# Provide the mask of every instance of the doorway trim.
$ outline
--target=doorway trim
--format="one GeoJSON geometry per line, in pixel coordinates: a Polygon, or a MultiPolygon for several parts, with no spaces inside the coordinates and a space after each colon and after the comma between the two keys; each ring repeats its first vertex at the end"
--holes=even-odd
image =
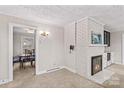
{"type": "Polygon", "coordinates": [[[121,49],[122,51],[121,53],[122,57],[121,55],[122,59],[122,63],[120,64],[124,64],[124,34],[122,34],[122,38],[121,43],[122,41],[121,49]]]}
{"type": "Polygon", "coordinates": [[[24,27],[22,28],[26,27],[24,28],[30,28],[35,30],[35,56],[36,54],[35,59],[35,63],[36,61],[35,68],[35,74],[39,73],[38,72],[38,65],[39,61],[38,58],[39,60],[38,55],[39,55],[38,50],[39,52],[38,48],[39,34],[37,30],[37,27],[29,26],[23,24],[9,23],[9,33],[8,38],[9,36],[8,40],[9,38],[8,42],[9,40],[9,48],[8,53],[9,51],[8,55],[9,69],[8,68],[9,72],[9,80],[7,81],[11,82],[9,81],[13,81],[13,27],[24,27]]]}

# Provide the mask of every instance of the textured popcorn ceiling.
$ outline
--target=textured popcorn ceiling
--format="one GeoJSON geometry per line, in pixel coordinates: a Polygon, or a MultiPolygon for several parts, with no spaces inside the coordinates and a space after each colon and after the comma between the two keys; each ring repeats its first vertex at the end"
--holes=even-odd
{"type": "Polygon", "coordinates": [[[104,6],[100,5],[94,6],[83,6],[85,5],[79,6],[48,6],[50,5],[46,6],[41,5],[43,6],[0,6],[0,13],[1,13],[18,17],[25,19],[31,20],[42,23],[51,24],[59,26],[64,26],[64,25],[77,20],[81,18],[89,16],[94,18],[100,21],[108,26],[111,31],[124,31],[124,6],[104,6]]]}

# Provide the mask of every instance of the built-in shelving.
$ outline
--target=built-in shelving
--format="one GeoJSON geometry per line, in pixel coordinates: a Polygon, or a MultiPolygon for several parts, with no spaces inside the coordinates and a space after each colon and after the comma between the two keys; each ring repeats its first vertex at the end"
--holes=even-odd
{"type": "Polygon", "coordinates": [[[109,48],[110,46],[110,32],[106,31],[104,31],[104,44],[106,44],[109,48]]]}

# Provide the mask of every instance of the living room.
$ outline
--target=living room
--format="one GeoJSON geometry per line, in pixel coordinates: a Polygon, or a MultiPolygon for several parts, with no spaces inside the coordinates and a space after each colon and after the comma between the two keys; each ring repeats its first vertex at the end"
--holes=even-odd
{"type": "MultiPolygon", "coordinates": [[[[19,88],[30,87],[36,88],[38,87],[43,88],[41,87],[68,88],[74,88],[76,87],[81,88],[88,87],[86,88],[92,87],[91,88],[95,87],[97,88],[101,87],[112,88],[124,88],[124,81],[123,77],[124,67],[123,65],[124,61],[123,57],[124,51],[123,47],[124,45],[124,37],[123,16],[124,6],[118,5],[99,5],[101,6],[96,5],[92,6],[92,5],[87,6],[83,5],[53,5],[55,6],[48,5],[44,6],[40,5],[33,5],[13,6],[5,5],[0,7],[0,51],[1,51],[0,56],[0,87],[8,88],[13,87],[21,87],[19,88]],[[33,64],[35,68],[33,75],[28,72],[24,69],[26,73],[23,76],[22,72],[17,79],[13,80],[13,65],[15,58],[13,58],[13,50],[18,47],[13,48],[13,44],[15,39],[13,40],[14,36],[13,34],[13,30],[15,26],[19,27],[23,27],[22,33],[28,31],[23,29],[32,30],[28,28],[32,28],[36,31],[35,36],[35,60],[35,65],[33,64]]],[[[28,56],[24,55],[25,60],[18,60],[19,63],[22,64],[24,63],[28,56]]],[[[23,37],[23,45],[29,43],[23,37]]],[[[19,58],[21,58],[23,53],[20,53],[19,58]]],[[[27,62],[32,62],[30,58],[27,62]]],[[[31,50],[34,49],[34,47],[29,49],[31,50]]],[[[25,46],[19,45],[23,48],[25,46]]],[[[29,48],[25,48],[21,50],[28,49],[29,48]]],[[[28,45],[33,44],[32,42],[28,45]]],[[[18,49],[16,52],[20,51],[18,49]]],[[[34,54],[33,53],[28,54],[34,54]]]]}

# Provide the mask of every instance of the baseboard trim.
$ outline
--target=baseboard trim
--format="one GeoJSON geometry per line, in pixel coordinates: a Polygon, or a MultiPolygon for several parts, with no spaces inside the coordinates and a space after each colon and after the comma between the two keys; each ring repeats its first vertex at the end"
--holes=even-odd
{"type": "Polygon", "coordinates": [[[123,63],[114,63],[112,64],[124,65],[123,63]]]}
{"type": "Polygon", "coordinates": [[[66,69],[74,73],[76,73],[76,71],[75,70],[70,68],[66,66],[61,67],[64,69],[66,69]]]}

